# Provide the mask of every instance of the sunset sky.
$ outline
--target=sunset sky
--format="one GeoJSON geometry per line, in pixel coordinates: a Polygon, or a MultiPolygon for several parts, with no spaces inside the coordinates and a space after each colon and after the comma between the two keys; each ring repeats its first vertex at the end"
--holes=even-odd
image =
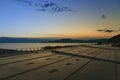
{"type": "MultiPolygon", "coordinates": [[[[98,38],[108,38],[120,33],[120,0],[47,0],[52,2],[50,3],[54,3],[60,7],[64,7],[65,6],[71,10],[69,11],[65,10],[57,11],[52,11],[50,6],[48,7],[49,9],[41,11],[35,6],[33,5],[29,5],[25,2],[21,2],[24,1],[28,1],[26,0],[16,0],[0,0],[0,37],[25,37],[44,38],[77,38],[81,39],[98,38]]],[[[37,4],[40,1],[38,0],[27,0],[37,4]]],[[[48,1],[46,0],[40,0],[43,1],[48,1]]]]}

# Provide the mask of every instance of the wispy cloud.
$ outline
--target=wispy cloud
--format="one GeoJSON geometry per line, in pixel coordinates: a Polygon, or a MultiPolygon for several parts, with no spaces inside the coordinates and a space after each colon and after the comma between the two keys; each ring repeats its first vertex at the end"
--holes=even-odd
{"type": "Polygon", "coordinates": [[[67,12],[74,11],[72,9],[66,6],[59,6],[58,4],[51,1],[45,0],[13,0],[21,3],[22,3],[28,6],[33,7],[38,11],[46,11],[59,12],[67,12]]]}
{"type": "Polygon", "coordinates": [[[95,30],[99,32],[104,32],[109,33],[116,32],[120,31],[120,30],[115,30],[104,28],[106,29],[101,29],[95,30]]]}

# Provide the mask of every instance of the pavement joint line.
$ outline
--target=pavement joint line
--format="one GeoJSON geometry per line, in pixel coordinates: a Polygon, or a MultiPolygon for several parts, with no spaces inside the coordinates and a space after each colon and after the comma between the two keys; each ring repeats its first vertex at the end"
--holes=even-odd
{"type": "Polygon", "coordinates": [[[6,63],[0,64],[0,66],[2,66],[12,64],[22,62],[32,60],[41,58],[53,56],[56,54],[51,54],[53,55],[50,55],[38,57],[27,59],[17,61],[6,63]]]}
{"type": "MultiPolygon", "coordinates": [[[[65,78],[63,79],[66,80],[71,76],[75,74],[77,72],[83,68],[91,62],[94,60],[92,59],[91,59],[83,65],[81,66],[72,73],[65,78]]],[[[99,55],[101,54],[99,53],[94,56],[95,57],[99,55]]]]}
{"type": "Polygon", "coordinates": [[[20,56],[26,57],[27,54],[27,56],[30,55],[39,54],[37,53],[28,53],[30,54],[26,53],[24,54],[17,55],[17,54],[13,56],[1,57],[0,56],[0,60],[4,60],[5,58],[5,60],[10,59],[14,59],[15,58],[22,57],[20,56]]]}
{"type": "Polygon", "coordinates": [[[71,76],[75,74],[77,72],[88,64],[92,61],[92,59],[90,60],[80,67],[72,73],[65,78],[63,79],[66,80],[71,76]]]}
{"type": "Polygon", "coordinates": [[[66,55],[77,57],[80,57],[90,59],[101,61],[110,62],[112,62],[120,64],[120,62],[112,60],[107,59],[103,59],[95,57],[88,56],[84,55],[82,55],[78,54],[80,55],[67,52],[63,52],[54,50],[52,50],[53,53],[66,55]]]}
{"type": "MultiPolygon", "coordinates": [[[[115,80],[118,80],[118,72],[117,67],[117,63],[115,63],[115,80]]],[[[114,51],[115,59],[117,62],[117,53],[118,52],[114,51]]]]}
{"type": "Polygon", "coordinates": [[[40,66],[37,67],[32,69],[28,70],[18,73],[5,77],[0,79],[1,80],[6,80],[13,77],[27,73],[41,68],[54,64],[60,62],[64,61],[68,59],[73,58],[74,57],[68,57],[66,58],[65,58],[61,60],[56,61],[51,63],[40,66]]]}
{"type": "Polygon", "coordinates": [[[97,48],[102,49],[113,50],[120,51],[120,50],[116,49],[108,48],[103,47],[91,46],[81,45],[82,47],[86,47],[97,48]]]}

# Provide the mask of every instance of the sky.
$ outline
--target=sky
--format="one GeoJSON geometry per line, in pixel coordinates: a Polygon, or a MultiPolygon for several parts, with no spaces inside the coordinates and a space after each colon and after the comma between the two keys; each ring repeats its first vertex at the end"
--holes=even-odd
{"type": "Polygon", "coordinates": [[[84,39],[88,39],[95,38],[93,39],[100,38],[109,38],[120,33],[120,0],[40,0],[0,0],[0,37],[21,37],[40,38],[71,38],[84,39]],[[55,4],[49,5],[48,5],[47,1],[50,1],[49,4],[53,3],[55,4]],[[44,6],[45,7],[36,6],[39,4],[40,4],[44,6]],[[33,4],[29,4],[29,1],[32,3],[33,4]],[[57,10],[56,12],[56,8],[57,6],[57,10]]]}

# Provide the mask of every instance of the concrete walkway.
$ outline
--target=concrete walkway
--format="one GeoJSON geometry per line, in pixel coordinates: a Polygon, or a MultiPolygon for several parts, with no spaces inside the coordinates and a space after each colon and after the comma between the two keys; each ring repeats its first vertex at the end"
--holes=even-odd
{"type": "Polygon", "coordinates": [[[120,80],[120,53],[119,49],[117,50],[111,49],[113,50],[92,47],[78,46],[79,47],[63,48],[53,50],[57,52],[49,51],[42,51],[38,53],[28,54],[12,56],[8,57],[0,58],[0,80],[120,80]]]}

